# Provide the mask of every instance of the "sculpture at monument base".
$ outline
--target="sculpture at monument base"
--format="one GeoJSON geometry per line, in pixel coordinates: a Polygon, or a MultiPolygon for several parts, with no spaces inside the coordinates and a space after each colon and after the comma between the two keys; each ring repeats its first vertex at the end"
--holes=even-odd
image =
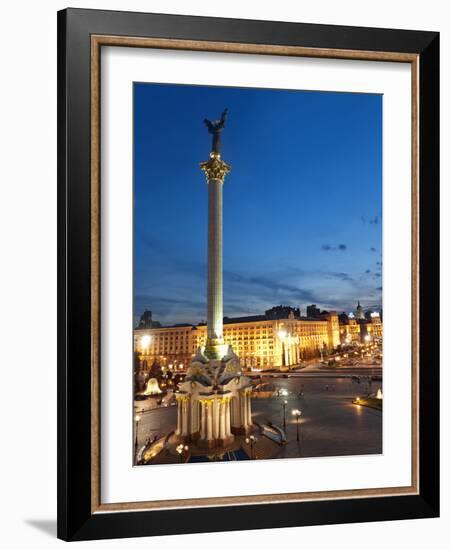
{"type": "Polygon", "coordinates": [[[188,369],[184,382],[180,384],[177,395],[178,407],[177,428],[175,434],[177,439],[185,442],[190,441],[194,442],[199,446],[208,448],[223,447],[232,443],[236,434],[246,434],[250,432],[252,427],[251,412],[251,396],[252,386],[249,378],[242,375],[240,361],[229,345],[226,355],[221,359],[207,359],[203,349],[199,348],[188,369]]]}

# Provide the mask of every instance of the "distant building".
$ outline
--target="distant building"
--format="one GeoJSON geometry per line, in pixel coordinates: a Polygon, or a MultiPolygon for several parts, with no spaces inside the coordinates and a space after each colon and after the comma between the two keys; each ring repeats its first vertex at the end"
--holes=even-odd
{"type": "Polygon", "coordinates": [[[358,320],[363,320],[365,319],[365,315],[362,307],[360,303],[360,301],[358,301],[358,304],[355,311],[355,318],[358,320]]]}
{"type": "Polygon", "coordinates": [[[369,319],[364,314],[363,319],[359,318],[343,313],[339,315],[340,330],[340,340],[342,344],[348,344],[357,342],[362,343],[367,340],[367,336],[371,339],[382,339],[383,335],[383,330],[382,321],[379,312],[370,312],[369,319]]]}
{"type": "Polygon", "coordinates": [[[141,316],[137,328],[141,329],[150,328],[156,328],[161,327],[161,323],[157,321],[153,321],[152,318],[152,311],[148,310],[145,310],[141,316]]]}
{"type": "Polygon", "coordinates": [[[271,319],[280,319],[289,318],[291,313],[294,318],[300,318],[300,309],[291,307],[292,306],[287,306],[279,305],[265,311],[266,318],[271,319]]]}
{"type": "Polygon", "coordinates": [[[320,316],[321,314],[320,309],[315,305],[317,304],[313,304],[308,306],[307,305],[306,312],[307,317],[316,318],[320,316]]]}
{"type": "Polygon", "coordinates": [[[349,316],[344,312],[343,312],[337,317],[339,318],[339,322],[342,326],[342,324],[347,324],[349,320],[349,316]]]}

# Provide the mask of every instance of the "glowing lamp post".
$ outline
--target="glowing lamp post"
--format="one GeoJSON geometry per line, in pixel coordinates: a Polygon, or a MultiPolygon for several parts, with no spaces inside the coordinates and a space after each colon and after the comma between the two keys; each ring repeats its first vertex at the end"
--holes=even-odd
{"type": "Polygon", "coordinates": [[[300,441],[299,432],[299,419],[302,413],[299,409],[294,409],[292,410],[292,414],[296,419],[296,429],[297,435],[296,439],[298,443],[300,441]]]}
{"type": "Polygon", "coordinates": [[[278,331],[278,336],[280,340],[282,343],[282,366],[284,367],[286,366],[285,351],[285,343],[287,336],[287,331],[282,329],[278,331]]]}
{"type": "Polygon", "coordinates": [[[245,439],[245,441],[251,448],[251,459],[253,459],[255,458],[254,453],[254,445],[256,444],[257,440],[257,438],[253,435],[251,435],[245,439]]]}

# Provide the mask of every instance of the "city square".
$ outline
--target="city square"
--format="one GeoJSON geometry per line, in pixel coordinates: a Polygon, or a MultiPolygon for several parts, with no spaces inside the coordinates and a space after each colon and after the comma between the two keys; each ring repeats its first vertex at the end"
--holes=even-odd
{"type": "MultiPolygon", "coordinates": [[[[330,270],[323,274],[323,281],[339,279],[337,295],[323,299],[318,291],[307,291],[289,284],[254,275],[248,278],[230,271],[224,264],[224,229],[224,190],[235,168],[223,159],[222,147],[229,116],[226,107],[218,119],[203,119],[211,142],[207,159],[198,163],[207,183],[205,211],[206,258],[205,275],[198,273],[206,291],[206,307],[184,298],[173,300],[164,295],[149,299],[168,307],[175,319],[185,316],[183,322],[163,323],[146,307],[137,320],[133,337],[134,404],[133,417],[133,461],[136,466],[222,461],[311,458],[382,454],[382,405],[383,315],[380,291],[382,262],[373,258],[376,270],[367,269],[359,275],[330,270]],[[258,294],[258,289],[272,290],[273,297],[291,297],[287,302],[272,306],[267,297],[260,302],[268,307],[259,313],[255,306],[234,303],[233,312],[242,314],[229,316],[230,296],[224,301],[224,280],[247,285],[248,292],[258,294]],[[358,292],[357,296],[340,297],[343,285],[358,292]],[[318,297],[318,304],[305,302],[311,297],[318,297]],[[197,322],[186,319],[187,315],[198,318],[197,322]],[[199,319],[203,309],[207,319],[199,319]]],[[[139,245],[142,252],[138,263],[145,266],[146,278],[140,276],[145,289],[159,266],[146,264],[146,250],[165,258],[167,247],[145,239],[139,245]]],[[[367,222],[374,237],[367,243],[370,258],[378,249],[369,243],[380,244],[379,214],[367,222]]],[[[321,254],[338,254],[337,265],[341,265],[348,244],[321,244],[321,254]]],[[[179,292],[191,270],[192,266],[169,274],[178,281],[172,292],[179,292]]],[[[164,289],[164,280],[154,280],[155,287],[164,289]]],[[[312,285],[317,278],[313,269],[309,275],[312,285]]],[[[302,275],[300,267],[289,270],[302,275]]],[[[360,216],[362,224],[367,224],[365,216],[360,216]]]]}

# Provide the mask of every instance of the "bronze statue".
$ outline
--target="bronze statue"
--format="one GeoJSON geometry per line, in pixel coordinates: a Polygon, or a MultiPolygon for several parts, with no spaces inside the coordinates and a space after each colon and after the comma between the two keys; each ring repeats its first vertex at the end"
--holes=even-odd
{"type": "Polygon", "coordinates": [[[204,123],[207,127],[209,133],[213,135],[212,144],[212,152],[217,153],[215,154],[220,154],[220,135],[223,130],[225,126],[225,120],[227,115],[228,109],[226,108],[223,112],[220,119],[218,120],[211,121],[207,119],[204,119],[204,123]]]}

